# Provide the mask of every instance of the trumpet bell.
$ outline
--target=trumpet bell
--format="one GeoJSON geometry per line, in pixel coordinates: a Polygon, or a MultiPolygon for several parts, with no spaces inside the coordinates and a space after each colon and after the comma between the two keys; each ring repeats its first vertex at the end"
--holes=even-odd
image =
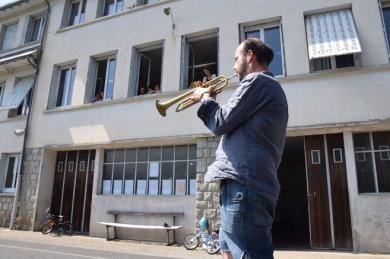
{"type": "Polygon", "coordinates": [[[156,100],[155,105],[156,105],[156,109],[157,109],[161,116],[165,117],[166,115],[166,113],[167,107],[162,105],[160,101],[158,100],[156,100]]]}

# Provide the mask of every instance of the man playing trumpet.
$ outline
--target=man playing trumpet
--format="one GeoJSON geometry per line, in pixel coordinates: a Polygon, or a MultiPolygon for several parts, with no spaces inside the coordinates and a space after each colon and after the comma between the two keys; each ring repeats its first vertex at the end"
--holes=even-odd
{"type": "Polygon", "coordinates": [[[223,258],[273,258],[273,248],[271,230],[275,212],[275,208],[280,187],[277,176],[277,169],[281,160],[285,139],[288,116],[288,107],[286,98],[282,89],[278,82],[273,79],[272,73],[268,72],[268,67],[273,58],[273,50],[260,40],[251,38],[241,43],[236,50],[234,69],[240,79],[240,84],[226,104],[221,107],[216,101],[213,95],[213,86],[206,88],[197,88],[190,98],[194,101],[201,101],[201,105],[198,111],[198,116],[215,135],[222,136],[216,154],[216,161],[208,167],[205,177],[205,182],[220,181],[221,185],[220,195],[221,215],[220,241],[223,258]]]}

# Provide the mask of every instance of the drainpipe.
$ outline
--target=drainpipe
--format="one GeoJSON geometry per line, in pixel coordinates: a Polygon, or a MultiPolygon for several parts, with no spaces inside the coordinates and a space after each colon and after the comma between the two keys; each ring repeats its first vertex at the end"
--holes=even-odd
{"type": "Polygon", "coordinates": [[[16,209],[18,202],[19,195],[20,189],[21,178],[23,174],[23,169],[22,171],[24,156],[25,158],[25,150],[26,148],[29,129],[29,124],[32,113],[32,106],[34,98],[37,79],[39,73],[43,47],[44,41],[46,37],[47,26],[48,24],[49,14],[51,10],[49,0],[44,0],[47,6],[47,10],[45,16],[45,20],[43,33],[41,41],[41,45],[38,51],[37,57],[35,60],[31,55],[27,59],[28,63],[35,69],[34,81],[31,90],[31,97],[28,105],[29,109],[28,110],[25,128],[21,157],[20,158],[17,173],[17,179],[14,199],[13,204],[9,229],[13,229],[14,227],[16,213],[16,209]]]}

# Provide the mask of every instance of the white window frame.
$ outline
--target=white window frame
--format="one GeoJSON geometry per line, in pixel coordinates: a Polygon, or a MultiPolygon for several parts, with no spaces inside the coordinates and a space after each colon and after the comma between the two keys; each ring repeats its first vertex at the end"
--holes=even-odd
{"type": "MultiPolygon", "coordinates": [[[[339,68],[337,68],[336,60],[336,56],[322,57],[325,58],[330,58],[331,66],[331,68],[330,69],[316,70],[314,68],[314,60],[310,60],[310,69],[311,73],[314,73],[326,71],[332,71],[340,69],[345,69],[357,67],[359,66],[359,63],[358,54],[354,53],[355,54],[346,54],[349,55],[353,55],[354,62],[354,66],[339,68]]],[[[319,59],[321,59],[320,57],[319,59]]]]}
{"type": "Polygon", "coordinates": [[[390,160],[390,147],[386,145],[381,145],[378,147],[380,155],[380,159],[383,161],[387,161],[390,160]],[[385,156],[383,155],[386,154],[385,156]]]}
{"type": "Polygon", "coordinates": [[[103,11],[102,15],[104,16],[108,16],[113,15],[122,11],[123,11],[124,4],[124,0],[114,0],[114,4],[115,8],[114,12],[110,14],[111,13],[104,14],[104,12],[106,8],[106,6],[107,0],[103,0],[103,8],[102,12],[103,11]],[[122,1],[122,7],[119,11],[118,8],[118,1],[122,1]]]}
{"type": "Polygon", "coordinates": [[[4,26],[4,30],[1,41],[1,51],[6,50],[12,49],[16,47],[16,42],[17,32],[19,24],[19,21],[15,21],[13,22],[8,24],[2,25],[4,26]],[[14,25],[16,25],[16,29],[15,38],[13,40],[12,46],[5,48],[4,47],[5,37],[7,28],[14,25]]]}
{"type": "Polygon", "coordinates": [[[365,150],[365,147],[356,147],[355,150],[356,156],[356,160],[359,162],[366,162],[366,153],[368,152],[370,152],[365,150]],[[364,155],[362,156],[363,158],[360,157],[360,155],[364,155]]]}
{"type": "Polygon", "coordinates": [[[383,13],[383,9],[387,9],[388,7],[390,10],[390,1],[383,2],[383,0],[381,1],[379,1],[379,6],[381,14],[382,26],[384,33],[384,35],[388,52],[388,56],[390,59],[390,42],[388,40],[388,33],[390,34],[390,31],[388,32],[386,30],[384,17],[383,13]]]}
{"type": "Polygon", "coordinates": [[[26,33],[32,33],[28,36],[31,38],[25,40],[26,43],[34,42],[39,41],[42,37],[44,23],[45,17],[42,13],[41,15],[31,16],[30,20],[31,26],[29,29],[32,31],[26,33]],[[34,22],[39,19],[40,19],[39,29],[38,34],[38,36],[36,40],[33,40],[31,39],[34,27],[34,22]]]}
{"type": "Polygon", "coordinates": [[[96,86],[98,71],[98,62],[106,60],[106,70],[104,86],[104,94],[102,102],[103,101],[113,100],[113,95],[115,79],[115,75],[117,67],[117,59],[116,55],[110,55],[112,56],[108,56],[101,58],[96,59],[96,68],[95,75],[94,86],[92,94],[92,99],[96,90],[96,86]],[[115,60],[115,66],[114,75],[112,81],[112,94],[111,92],[112,97],[111,99],[107,99],[107,91],[108,77],[110,61],[113,59],[115,60]]]}
{"type": "Polygon", "coordinates": [[[5,87],[5,82],[0,82],[0,104],[1,106],[3,95],[4,95],[5,87]]]}
{"type": "Polygon", "coordinates": [[[85,19],[85,15],[86,9],[84,11],[84,15],[82,20],[82,16],[81,16],[84,3],[86,4],[87,0],[71,0],[69,6],[69,13],[66,22],[66,26],[73,26],[79,24],[84,23],[85,19]],[[75,23],[71,25],[69,24],[71,16],[72,5],[78,2],[79,4],[77,15],[78,18],[75,23]]]}
{"type": "Polygon", "coordinates": [[[343,149],[341,148],[333,148],[333,163],[343,163],[343,149]],[[336,152],[339,152],[340,154],[340,156],[341,160],[336,160],[336,152]]]}
{"type": "Polygon", "coordinates": [[[311,158],[312,164],[321,164],[321,157],[320,150],[316,150],[315,149],[311,150],[311,158]],[[317,153],[318,154],[317,158],[318,156],[318,161],[314,161],[314,153],[317,153]]]}
{"type": "Polygon", "coordinates": [[[17,175],[18,171],[19,163],[19,156],[15,154],[16,155],[9,155],[7,156],[5,172],[5,178],[6,180],[9,167],[9,162],[10,158],[15,158],[14,168],[13,171],[13,175],[12,186],[15,186],[12,188],[6,188],[5,185],[6,184],[4,181],[4,187],[2,191],[8,193],[10,193],[15,192],[16,188],[17,175]]]}
{"type": "Polygon", "coordinates": [[[282,74],[280,75],[275,75],[275,78],[284,77],[286,76],[285,59],[284,47],[284,43],[282,29],[282,25],[281,21],[277,21],[279,22],[266,23],[262,24],[261,23],[253,25],[246,25],[244,24],[240,26],[240,34],[241,42],[245,40],[246,38],[245,36],[246,32],[252,31],[256,31],[256,30],[260,31],[260,38],[264,40],[264,33],[265,29],[273,28],[275,27],[279,27],[280,39],[281,52],[282,60],[282,74]]]}
{"type": "Polygon", "coordinates": [[[57,93],[56,98],[58,96],[60,88],[61,80],[61,75],[63,71],[69,70],[70,75],[69,80],[67,83],[65,80],[64,84],[61,102],[62,103],[58,106],[57,105],[57,98],[56,99],[56,107],[60,107],[70,106],[72,102],[72,96],[75,78],[72,81],[72,71],[74,68],[75,72],[74,72],[76,76],[76,66],[77,65],[73,64],[72,65],[68,65],[66,66],[60,67],[58,73],[59,73],[58,80],[57,93]]]}

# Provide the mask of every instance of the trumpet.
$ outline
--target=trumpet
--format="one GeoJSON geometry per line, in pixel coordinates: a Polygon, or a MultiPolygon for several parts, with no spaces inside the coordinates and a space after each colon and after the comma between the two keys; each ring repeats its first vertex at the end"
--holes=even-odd
{"type": "MultiPolygon", "coordinates": [[[[156,107],[161,116],[166,116],[166,112],[168,108],[177,103],[180,102],[176,108],[176,112],[179,112],[190,107],[199,102],[200,101],[195,101],[189,98],[194,92],[195,92],[196,88],[194,88],[178,96],[164,102],[159,101],[161,100],[156,100],[156,107]]],[[[217,94],[221,93],[223,89],[227,86],[229,80],[236,76],[236,74],[234,74],[229,77],[222,75],[215,78],[205,83],[199,87],[206,88],[212,86],[214,87],[212,94],[217,94]]]]}

